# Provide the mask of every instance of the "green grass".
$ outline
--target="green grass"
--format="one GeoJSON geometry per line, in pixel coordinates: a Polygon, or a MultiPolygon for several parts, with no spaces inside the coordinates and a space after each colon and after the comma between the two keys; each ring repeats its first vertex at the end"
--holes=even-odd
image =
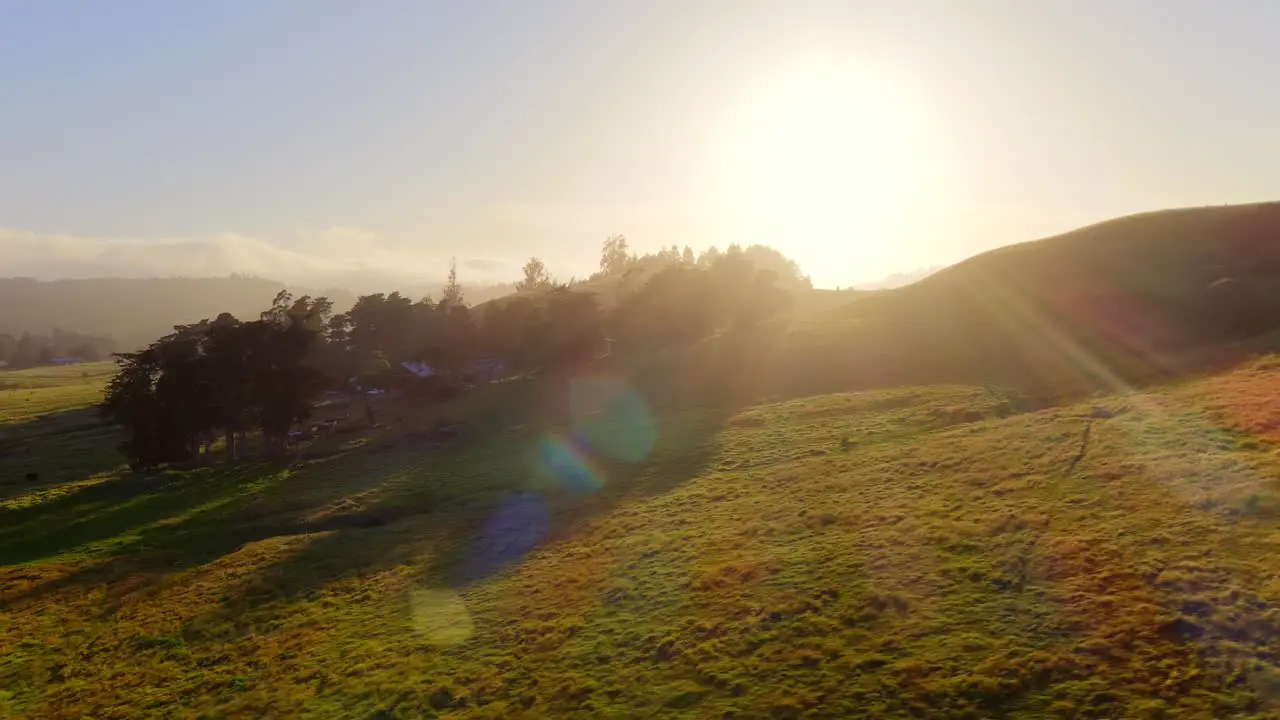
{"type": "Polygon", "coordinates": [[[53,498],[85,484],[94,483],[118,470],[122,462],[115,450],[118,439],[115,430],[105,425],[91,406],[101,400],[103,389],[116,367],[111,363],[94,363],[63,367],[46,367],[0,372],[0,508],[11,508],[43,498],[53,498]],[[39,474],[38,481],[27,480],[28,473],[39,474]]]}
{"type": "MultiPolygon", "coordinates": [[[[568,412],[563,378],[503,384],[444,408],[379,407],[395,429],[334,439],[287,464],[205,468],[141,478],[83,465],[83,476],[6,497],[0,521],[0,716],[52,718],[173,717],[930,717],[1279,717],[1280,553],[1280,405],[1280,360],[1267,359],[1215,377],[1030,413],[981,387],[935,386],[797,398],[736,409],[686,400],[661,404],[651,424],[641,410],[568,412]],[[462,422],[468,430],[456,444],[428,445],[410,431],[441,416],[462,422]],[[564,451],[573,426],[612,452],[576,465],[564,451]],[[536,411],[524,416],[505,410],[516,396],[536,411]]],[[[32,448],[80,441],[73,432],[30,436],[32,448]]]]}
{"type": "Polygon", "coordinates": [[[11,371],[0,371],[0,427],[28,421],[52,413],[83,408],[99,401],[105,384],[115,372],[114,363],[91,363],[64,367],[43,367],[11,371]]]}

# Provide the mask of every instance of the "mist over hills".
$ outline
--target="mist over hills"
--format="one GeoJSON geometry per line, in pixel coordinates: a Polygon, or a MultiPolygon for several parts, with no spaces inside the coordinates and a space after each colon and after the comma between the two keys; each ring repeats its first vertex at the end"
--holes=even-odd
{"type": "MultiPolygon", "coordinates": [[[[387,292],[398,289],[401,293],[413,297],[439,293],[444,281],[421,280],[415,284],[394,284],[390,278],[379,284],[376,277],[367,277],[359,291],[342,287],[307,287],[264,278],[234,275],[221,277],[124,278],[90,278],[43,281],[30,278],[0,278],[0,333],[16,335],[26,332],[46,334],[55,328],[111,337],[117,350],[140,346],[171,330],[174,325],[193,322],[227,312],[242,318],[254,317],[269,305],[274,296],[284,289],[296,295],[327,296],[339,311],[347,309],[362,292],[387,292]]],[[[480,302],[511,292],[511,285],[464,286],[468,302],[480,302]]]]}
{"type": "Polygon", "coordinates": [[[40,279],[214,277],[236,275],[271,278],[296,286],[346,288],[357,294],[382,291],[389,287],[442,284],[451,262],[456,260],[461,276],[470,284],[500,283],[518,274],[520,264],[489,257],[456,257],[425,254],[418,248],[390,242],[359,228],[333,227],[301,237],[272,240],[233,232],[207,237],[161,239],[93,237],[15,229],[0,225],[0,276],[40,279]]]}
{"type": "Polygon", "coordinates": [[[917,282],[945,268],[945,265],[935,265],[907,271],[893,273],[877,280],[857,283],[849,287],[854,290],[882,290],[898,288],[917,282]]]}
{"type": "MultiPolygon", "coordinates": [[[[1117,218],[1046,239],[1004,246],[945,268],[928,267],[852,286],[855,290],[880,290],[856,314],[874,318],[889,335],[912,334],[922,325],[937,328],[931,335],[938,342],[959,332],[969,338],[997,333],[1017,315],[1034,314],[1039,324],[1077,338],[1108,338],[1109,352],[1115,342],[1138,349],[1196,345],[1210,332],[1239,338],[1266,326],[1277,303],[1274,287],[1280,254],[1280,202],[1167,210],[1117,218]]],[[[333,283],[297,283],[241,274],[218,277],[97,277],[70,279],[0,278],[0,334],[47,334],[54,329],[111,337],[119,350],[148,343],[174,326],[229,312],[238,317],[254,317],[283,289],[298,295],[327,296],[341,312],[363,294],[398,291],[408,297],[439,296],[445,277],[417,275],[412,268],[397,273],[357,264],[350,267],[326,266],[328,273],[307,276],[333,283]]],[[[470,277],[493,278],[501,268],[475,266],[479,259],[457,263],[467,303],[474,306],[514,293],[515,284],[474,282],[470,277]]],[[[596,285],[591,290],[607,294],[621,289],[596,285]]],[[[1,272],[13,269],[7,254],[1,272]]]]}

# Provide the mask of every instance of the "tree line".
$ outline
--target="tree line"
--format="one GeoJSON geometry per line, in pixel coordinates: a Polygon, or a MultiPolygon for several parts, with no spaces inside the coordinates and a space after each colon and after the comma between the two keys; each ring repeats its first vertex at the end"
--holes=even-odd
{"type": "Polygon", "coordinates": [[[55,328],[50,335],[38,335],[26,332],[16,336],[8,333],[0,333],[0,367],[25,368],[52,364],[56,358],[75,358],[86,361],[98,361],[111,355],[115,344],[110,337],[91,336],[55,328]]]}
{"type": "Polygon", "coordinates": [[[236,459],[248,431],[259,431],[267,447],[281,447],[294,423],[309,417],[313,400],[325,387],[325,376],[309,360],[311,348],[333,306],[327,299],[294,298],[282,291],[258,320],[241,321],[226,312],[214,319],[179,327],[141,351],[116,354],[120,370],[109,383],[101,410],[128,431],[120,449],[136,469],[191,459],[208,450],[219,432],[224,436],[227,459],[236,459]]]}
{"type": "Polygon", "coordinates": [[[243,321],[228,313],[177,328],[140,351],[115,355],[121,370],[109,384],[101,410],[127,431],[121,450],[134,467],[145,468],[198,458],[221,438],[228,461],[243,455],[246,435],[253,433],[267,452],[283,450],[292,427],[308,419],[315,401],[326,389],[367,391],[389,386],[400,363],[421,363],[432,369],[427,386],[442,393],[455,392],[476,380],[477,367],[485,361],[505,375],[555,369],[596,359],[608,339],[625,349],[688,342],[727,326],[750,326],[786,307],[792,290],[809,285],[794,263],[772,248],[732,246],[724,252],[713,249],[699,255],[671,248],[637,258],[621,235],[604,241],[599,271],[583,281],[557,282],[537,257],[526,263],[518,293],[474,308],[468,306],[454,266],[438,300],[428,296],[414,300],[397,292],[361,295],[347,312],[336,313],[330,300],[281,292],[256,320],[243,321]],[[613,301],[601,301],[608,289],[613,301]]]}

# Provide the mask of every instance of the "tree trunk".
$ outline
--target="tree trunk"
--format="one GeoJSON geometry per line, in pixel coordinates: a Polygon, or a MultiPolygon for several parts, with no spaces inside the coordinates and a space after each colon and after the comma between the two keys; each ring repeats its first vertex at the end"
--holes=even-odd
{"type": "Polygon", "coordinates": [[[240,429],[238,432],[237,445],[237,458],[248,455],[247,432],[245,429],[240,429]]]}
{"type": "Polygon", "coordinates": [[[227,428],[225,435],[225,444],[226,462],[230,464],[234,463],[236,459],[236,436],[233,430],[227,428]]]}
{"type": "Polygon", "coordinates": [[[370,426],[376,425],[375,417],[370,396],[367,391],[361,390],[364,399],[366,416],[367,421],[370,426]]]}

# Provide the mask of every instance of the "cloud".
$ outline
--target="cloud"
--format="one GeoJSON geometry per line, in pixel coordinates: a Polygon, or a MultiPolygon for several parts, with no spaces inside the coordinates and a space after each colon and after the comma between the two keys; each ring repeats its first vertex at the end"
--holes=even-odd
{"type": "Polygon", "coordinates": [[[647,252],[672,243],[706,246],[705,235],[686,238],[676,231],[690,218],[657,207],[620,203],[579,204],[516,201],[473,206],[433,220],[432,227],[414,229],[412,236],[388,238],[362,227],[334,226],[302,236],[268,238],[239,233],[155,239],[91,237],[0,228],[0,275],[52,279],[98,277],[202,277],[247,274],[310,287],[343,287],[359,292],[375,292],[398,286],[412,286],[425,292],[442,282],[455,255],[463,287],[511,282],[519,278],[522,264],[533,254],[543,259],[556,276],[583,276],[594,271],[601,241],[609,235],[625,233],[637,252],[647,252]],[[429,251],[421,238],[432,238],[429,251]]]}
{"type": "MultiPolygon", "coordinates": [[[[374,233],[359,228],[333,227],[307,238],[304,243],[286,247],[257,237],[231,233],[198,238],[157,239],[105,239],[0,228],[0,276],[25,276],[44,280],[95,277],[199,277],[247,274],[300,284],[353,287],[409,280],[428,283],[444,278],[451,258],[424,254],[380,241],[374,233]]],[[[486,283],[510,280],[513,264],[497,258],[458,258],[459,265],[469,272],[463,282],[486,283]]]]}
{"type": "Polygon", "coordinates": [[[465,269],[475,271],[482,273],[493,273],[508,270],[511,264],[508,260],[493,258],[473,258],[465,261],[462,264],[465,269]]]}

